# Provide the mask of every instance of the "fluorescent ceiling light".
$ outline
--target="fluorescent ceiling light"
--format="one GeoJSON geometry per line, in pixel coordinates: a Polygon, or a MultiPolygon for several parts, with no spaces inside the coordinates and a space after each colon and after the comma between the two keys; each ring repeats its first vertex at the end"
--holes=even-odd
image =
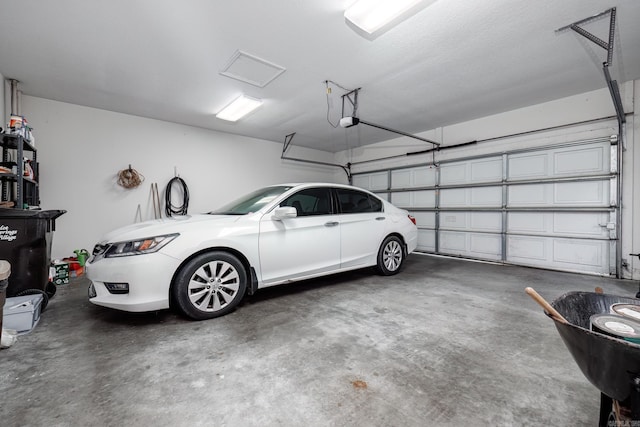
{"type": "Polygon", "coordinates": [[[383,33],[403,20],[414,14],[421,9],[436,1],[437,0],[359,0],[354,3],[345,11],[344,15],[348,23],[355,25],[355,29],[365,34],[361,34],[368,38],[374,38],[383,33]]]}
{"type": "Polygon", "coordinates": [[[257,108],[262,104],[262,100],[242,95],[236,99],[216,114],[216,117],[220,119],[234,122],[245,116],[257,108]]]}

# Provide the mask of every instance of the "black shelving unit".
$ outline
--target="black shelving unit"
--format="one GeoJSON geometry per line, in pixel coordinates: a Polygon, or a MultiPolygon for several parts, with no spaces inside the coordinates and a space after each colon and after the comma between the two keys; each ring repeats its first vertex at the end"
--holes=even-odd
{"type": "Polygon", "coordinates": [[[20,135],[2,134],[0,137],[0,146],[2,149],[2,160],[1,165],[10,168],[16,167],[16,173],[0,173],[0,180],[2,187],[2,201],[15,201],[14,208],[23,209],[25,204],[29,207],[37,207],[40,205],[39,192],[39,165],[37,161],[37,152],[35,148],[20,135]],[[23,160],[25,156],[31,155],[31,166],[34,172],[34,180],[24,176],[23,160]],[[10,152],[12,149],[15,154],[15,161],[10,160],[10,152]]]}

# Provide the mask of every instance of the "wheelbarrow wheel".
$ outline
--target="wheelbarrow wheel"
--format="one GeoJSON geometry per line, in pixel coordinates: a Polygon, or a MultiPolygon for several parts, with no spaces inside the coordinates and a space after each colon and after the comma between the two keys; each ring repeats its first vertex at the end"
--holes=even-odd
{"type": "Polygon", "coordinates": [[[38,294],[42,295],[43,299],[41,304],[40,313],[44,312],[48,304],[49,298],[46,292],[42,290],[38,289],[27,289],[17,293],[16,296],[36,295],[38,294]]]}

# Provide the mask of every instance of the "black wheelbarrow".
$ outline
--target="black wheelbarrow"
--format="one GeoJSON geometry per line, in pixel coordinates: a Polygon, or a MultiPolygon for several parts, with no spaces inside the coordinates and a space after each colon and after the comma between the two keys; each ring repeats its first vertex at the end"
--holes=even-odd
{"type": "Polygon", "coordinates": [[[640,299],[590,292],[571,292],[561,296],[551,303],[551,307],[545,306],[548,316],[552,318],[559,333],[566,346],[586,378],[601,391],[600,426],[633,425],[640,424],[640,345],[591,330],[590,318],[595,314],[609,313],[612,305],[620,303],[640,305],[640,299]]]}

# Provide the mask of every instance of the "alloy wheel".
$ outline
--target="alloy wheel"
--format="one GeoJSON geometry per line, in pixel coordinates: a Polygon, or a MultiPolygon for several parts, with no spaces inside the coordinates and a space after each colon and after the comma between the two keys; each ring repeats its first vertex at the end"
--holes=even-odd
{"type": "Polygon", "coordinates": [[[188,284],[188,293],[189,299],[192,305],[199,310],[206,312],[215,312],[225,308],[232,302],[237,295],[240,287],[240,277],[238,272],[234,266],[228,262],[217,260],[208,262],[197,269],[191,277],[188,284]]]}
{"type": "Polygon", "coordinates": [[[393,271],[397,270],[400,266],[402,261],[402,248],[398,241],[394,240],[390,240],[384,248],[383,253],[383,262],[388,271],[393,271]]]}

